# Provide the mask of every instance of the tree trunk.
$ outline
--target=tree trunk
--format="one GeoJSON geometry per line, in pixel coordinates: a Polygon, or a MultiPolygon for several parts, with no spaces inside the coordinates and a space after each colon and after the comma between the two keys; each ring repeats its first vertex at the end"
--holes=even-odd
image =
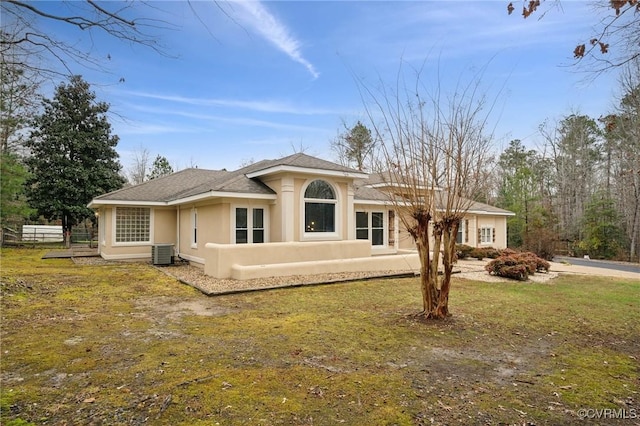
{"type": "Polygon", "coordinates": [[[72,225],[68,215],[63,213],[62,218],[63,241],[66,248],[70,248],[71,246],[71,233],[72,225]]]}
{"type": "Polygon", "coordinates": [[[419,211],[414,214],[414,218],[416,222],[415,226],[409,231],[413,238],[416,244],[421,263],[420,272],[420,279],[423,304],[423,311],[419,314],[429,318],[434,309],[437,305],[438,295],[436,286],[437,284],[437,267],[435,273],[436,280],[434,280],[433,266],[434,258],[437,263],[437,258],[436,253],[432,258],[430,251],[429,224],[432,216],[426,211],[419,211]]]}
{"type": "Polygon", "coordinates": [[[441,278],[441,282],[438,303],[434,313],[434,318],[443,319],[449,316],[450,314],[448,310],[448,300],[451,284],[451,277],[453,268],[453,264],[455,260],[455,248],[456,238],[459,227],[459,220],[450,221],[444,222],[443,237],[443,273],[441,278]]]}
{"type": "Polygon", "coordinates": [[[436,311],[441,291],[439,287],[438,271],[440,259],[440,250],[442,238],[442,231],[439,223],[434,223],[433,230],[434,243],[433,248],[433,255],[430,262],[429,279],[431,294],[431,298],[432,302],[429,307],[428,311],[425,312],[425,318],[438,318],[436,311]]]}

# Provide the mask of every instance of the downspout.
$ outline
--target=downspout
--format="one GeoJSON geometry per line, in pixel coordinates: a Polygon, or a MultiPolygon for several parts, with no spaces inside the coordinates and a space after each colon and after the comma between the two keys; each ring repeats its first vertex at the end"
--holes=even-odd
{"type": "Polygon", "coordinates": [[[180,256],[180,205],[176,206],[177,212],[177,231],[176,236],[177,238],[175,246],[175,256],[178,257],[180,256]]]}

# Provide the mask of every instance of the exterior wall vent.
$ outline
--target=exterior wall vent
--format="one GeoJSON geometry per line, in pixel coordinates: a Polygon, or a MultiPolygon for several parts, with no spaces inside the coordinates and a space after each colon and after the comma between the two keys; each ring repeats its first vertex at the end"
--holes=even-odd
{"type": "Polygon", "coordinates": [[[152,261],[153,265],[169,265],[174,263],[173,244],[156,244],[152,246],[152,261]]]}

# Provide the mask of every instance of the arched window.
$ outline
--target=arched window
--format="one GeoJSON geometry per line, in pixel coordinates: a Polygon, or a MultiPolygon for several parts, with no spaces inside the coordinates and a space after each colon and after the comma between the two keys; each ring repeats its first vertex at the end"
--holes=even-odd
{"type": "Polygon", "coordinates": [[[305,232],[309,233],[316,232],[336,232],[336,209],[337,199],[333,188],[330,184],[323,180],[313,180],[307,187],[304,194],[305,212],[305,232]]]}

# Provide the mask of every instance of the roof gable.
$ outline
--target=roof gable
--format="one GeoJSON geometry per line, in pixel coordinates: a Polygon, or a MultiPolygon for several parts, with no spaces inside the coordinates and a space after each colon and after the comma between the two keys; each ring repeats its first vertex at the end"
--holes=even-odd
{"type": "Polygon", "coordinates": [[[367,174],[363,172],[328,161],[313,157],[303,153],[297,153],[289,156],[274,160],[264,160],[248,166],[240,170],[250,178],[263,176],[286,171],[298,172],[322,175],[347,176],[354,178],[366,178],[367,174]]]}

